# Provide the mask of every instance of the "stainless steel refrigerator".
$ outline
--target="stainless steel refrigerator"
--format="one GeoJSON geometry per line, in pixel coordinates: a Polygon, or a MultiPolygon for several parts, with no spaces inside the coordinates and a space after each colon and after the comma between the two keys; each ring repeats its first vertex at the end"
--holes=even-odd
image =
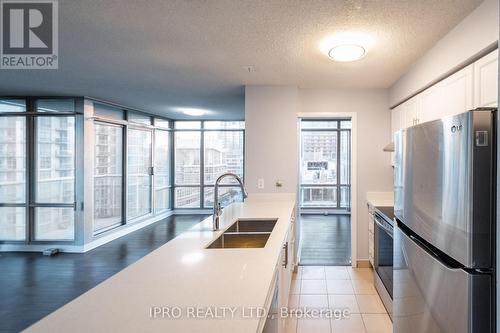
{"type": "Polygon", "coordinates": [[[396,226],[394,232],[394,263],[393,320],[395,333],[457,333],[466,332],[483,333],[494,332],[495,290],[495,254],[496,132],[496,109],[479,109],[418,125],[398,132],[395,136],[395,206],[396,226]]]}

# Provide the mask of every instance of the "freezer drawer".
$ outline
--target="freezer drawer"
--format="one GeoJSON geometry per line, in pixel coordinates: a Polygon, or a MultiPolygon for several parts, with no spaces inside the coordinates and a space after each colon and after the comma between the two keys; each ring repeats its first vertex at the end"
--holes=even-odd
{"type": "Polygon", "coordinates": [[[434,246],[465,266],[471,268],[492,268],[493,226],[493,218],[494,148],[494,112],[483,110],[469,112],[410,127],[396,137],[395,186],[396,215],[412,230],[434,246]]]}
{"type": "Polygon", "coordinates": [[[492,276],[485,274],[471,274],[460,268],[453,268],[449,267],[432,255],[398,226],[395,230],[394,259],[394,296],[393,305],[394,333],[484,333],[493,332],[491,319],[492,305],[492,276]]]}

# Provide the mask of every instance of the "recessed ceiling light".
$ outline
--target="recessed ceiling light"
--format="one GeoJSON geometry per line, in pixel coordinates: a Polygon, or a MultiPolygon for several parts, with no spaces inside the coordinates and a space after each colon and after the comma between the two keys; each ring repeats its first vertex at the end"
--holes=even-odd
{"type": "Polygon", "coordinates": [[[208,113],[209,113],[209,111],[204,109],[196,108],[191,108],[179,107],[174,109],[176,110],[174,111],[180,112],[186,115],[193,116],[202,116],[208,113]]]}
{"type": "Polygon", "coordinates": [[[365,49],[362,46],[354,44],[343,44],[332,47],[328,53],[328,56],[335,61],[342,62],[349,62],[358,60],[362,58],[366,53],[365,49]]]}

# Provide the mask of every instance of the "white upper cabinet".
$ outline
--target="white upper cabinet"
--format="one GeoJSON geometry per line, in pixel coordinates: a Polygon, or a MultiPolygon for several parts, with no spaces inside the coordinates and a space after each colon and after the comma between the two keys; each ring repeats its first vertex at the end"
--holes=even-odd
{"type": "Polygon", "coordinates": [[[459,114],[465,112],[474,108],[473,103],[473,79],[474,65],[471,64],[440,82],[440,99],[442,104],[440,105],[441,113],[436,119],[446,116],[459,114]]]}
{"type": "Polygon", "coordinates": [[[497,107],[498,85],[498,49],[477,60],[474,64],[474,107],[497,107]]]}
{"type": "Polygon", "coordinates": [[[437,119],[441,117],[443,112],[442,107],[442,97],[440,84],[438,83],[418,95],[420,98],[420,103],[419,122],[421,123],[437,119]]]}
{"type": "Polygon", "coordinates": [[[418,124],[419,120],[420,102],[420,98],[418,95],[413,97],[404,103],[402,105],[404,124],[403,128],[405,128],[418,124]]]}
{"type": "Polygon", "coordinates": [[[392,110],[392,130],[393,134],[398,129],[410,127],[414,125],[453,115],[459,114],[478,107],[497,107],[498,83],[498,50],[495,50],[480,59],[425,90],[392,110]]]}

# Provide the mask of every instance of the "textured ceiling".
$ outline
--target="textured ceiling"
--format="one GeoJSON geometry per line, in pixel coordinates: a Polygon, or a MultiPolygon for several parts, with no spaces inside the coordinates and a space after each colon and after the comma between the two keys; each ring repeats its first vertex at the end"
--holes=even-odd
{"type": "Polygon", "coordinates": [[[244,84],[297,85],[302,87],[387,88],[408,69],[410,65],[479,4],[480,0],[350,0],[346,1],[332,0],[258,0],[246,1],[224,0],[109,0],[103,1],[59,0],[59,70],[0,70],[0,94],[66,94],[91,96],[164,115],[178,117],[173,107],[199,107],[213,110],[212,118],[242,118],[244,110],[244,84]],[[334,63],[320,52],[319,45],[324,38],[340,32],[357,32],[369,37],[372,43],[365,58],[355,63],[334,63]],[[256,71],[248,72],[244,66],[253,66],[256,71]]]}

